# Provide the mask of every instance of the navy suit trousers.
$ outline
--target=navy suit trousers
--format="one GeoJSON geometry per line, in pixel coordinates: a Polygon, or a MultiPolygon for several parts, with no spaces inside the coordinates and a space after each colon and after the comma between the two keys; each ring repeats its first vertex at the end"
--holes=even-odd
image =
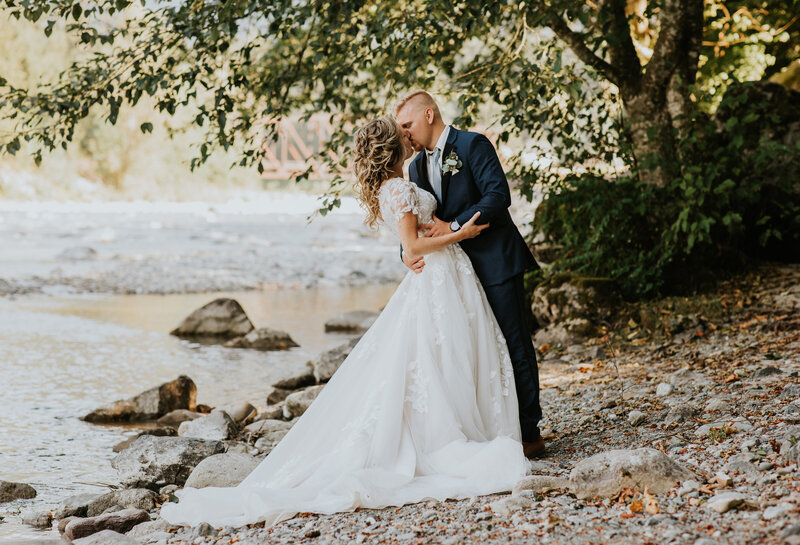
{"type": "Polygon", "coordinates": [[[513,368],[519,407],[522,441],[533,442],[540,437],[538,424],[542,416],[539,395],[538,367],[534,348],[527,322],[527,311],[522,272],[499,284],[484,287],[487,298],[507,343],[513,368]]]}

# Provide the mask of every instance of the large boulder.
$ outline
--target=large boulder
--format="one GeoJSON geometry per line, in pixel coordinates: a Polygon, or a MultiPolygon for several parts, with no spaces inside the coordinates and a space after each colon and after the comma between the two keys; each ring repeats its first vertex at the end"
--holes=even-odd
{"type": "Polygon", "coordinates": [[[329,320],[325,324],[325,332],[336,332],[362,334],[373,324],[380,313],[364,310],[357,310],[343,313],[329,320]]]}
{"type": "Polygon", "coordinates": [[[322,390],[325,385],[321,384],[320,385],[312,386],[293,393],[286,397],[284,408],[284,416],[287,418],[293,418],[301,416],[311,405],[322,390]]]}
{"type": "Polygon", "coordinates": [[[37,496],[37,492],[33,487],[25,483],[21,483],[5,481],[0,481],[0,503],[4,503],[20,499],[31,499],[37,496]]]}
{"type": "Polygon", "coordinates": [[[361,337],[356,337],[340,345],[321,354],[315,359],[309,362],[313,369],[313,372],[316,382],[320,383],[328,381],[357,344],[361,337]]]}
{"type": "Polygon", "coordinates": [[[170,334],[184,338],[213,338],[227,340],[246,335],[253,330],[254,326],[239,303],[235,299],[221,298],[213,301],[194,311],[176,328],[170,334]]]}
{"type": "Polygon", "coordinates": [[[290,336],[288,333],[281,331],[268,328],[262,328],[252,331],[246,335],[232,339],[223,345],[231,348],[243,348],[267,351],[287,350],[291,348],[299,346],[290,336]]]}
{"type": "Polygon", "coordinates": [[[141,436],[130,447],[115,457],[111,462],[112,467],[116,469],[123,484],[128,487],[138,487],[156,490],[167,484],[183,485],[193,469],[204,459],[212,455],[224,452],[225,447],[222,442],[183,437],[167,437],[141,436]]]}
{"type": "Polygon", "coordinates": [[[590,321],[583,318],[569,318],[558,322],[549,324],[544,328],[537,331],[534,335],[534,340],[535,346],[540,347],[546,345],[556,345],[567,346],[575,344],[579,344],[590,338],[598,336],[601,331],[599,327],[590,321]]]}
{"type": "Polygon", "coordinates": [[[254,456],[242,453],[232,453],[228,452],[214,455],[202,460],[194,469],[185,483],[185,487],[202,488],[211,486],[216,487],[232,487],[237,485],[257,467],[262,459],[254,456]]]}
{"type": "Polygon", "coordinates": [[[581,318],[595,322],[609,319],[622,300],[612,280],[604,278],[583,277],[562,273],[553,276],[537,286],[533,293],[531,310],[539,325],[543,326],[571,318],[581,318]]]}
{"type": "Polygon", "coordinates": [[[115,532],[123,534],[131,529],[136,525],[150,520],[148,512],[144,510],[136,509],[125,509],[123,510],[87,518],[77,518],[71,521],[65,528],[64,536],[68,541],[73,541],[95,534],[104,530],[111,530],[115,532]]]}
{"type": "Polygon", "coordinates": [[[111,507],[118,506],[128,509],[141,509],[149,511],[155,508],[156,493],[148,489],[137,488],[133,489],[125,489],[112,491],[102,495],[91,502],[87,507],[86,516],[91,517],[97,516],[102,514],[111,507]]]}
{"type": "Polygon", "coordinates": [[[84,416],[83,420],[94,423],[107,423],[141,421],[155,419],[177,409],[184,409],[192,411],[196,408],[197,387],[189,376],[182,375],[174,380],[148,390],[130,399],[117,401],[111,404],[99,408],[84,416]]]}
{"type": "Polygon", "coordinates": [[[199,412],[193,411],[186,409],[176,409],[157,419],[157,423],[161,425],[176,428],[182,423],[186,421],[190,421],[204,416],[204,414],[199,412]]]}
{"type": "Polygon", "coordinates": [[[225,440],[230,438],[236,434],[237,430],[237,425],[233,420],[225,411],[219,410],[213,410],[210,414],[194,420],[182,422],[178,429],[178,434],[182,437],[188,437],[209,440],[225,440]]]}
{"type": "Polygon", "coordinates": [[[630,488],[643,491],[646,486],[651,494],[659,494],[671,489],[676,483],[696,477],[691,472],[660,451],[650,448],[641,448],[637,449],[612,450],[600,453],[579,462],[571,471],[569,479],[572,492],[580,499],[592,498],[596,496],[605,497],[615,496],[625,488],[630,488]]]}

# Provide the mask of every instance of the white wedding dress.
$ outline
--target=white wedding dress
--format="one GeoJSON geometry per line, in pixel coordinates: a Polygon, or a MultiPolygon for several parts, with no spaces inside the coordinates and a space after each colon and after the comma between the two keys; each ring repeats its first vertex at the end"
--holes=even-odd
{"type": "MultiPolygon", "coordinates": [[[[230,488],[186,488],[177,492],[179,503],[165,503],[160,514],[170,523],[192,525],[204,522],[217,526],[237,526],[262,521],[270,525],[305,511],[324,514],[401,505],[432,499],[463,498],[511,490],[530,468],[522,450],[513,372],[504,339],[468,257],[457,244],[426,256],[422,274],[408,273],[380,315],[309,408],[277,446],[240,485],[230,488]]],[[[422,224],[430,222],[436,206],[434,196],[399,178],[386,181],[379,194],[383,223],[396,235],[400,216],[411,210],[422,224]]]]}

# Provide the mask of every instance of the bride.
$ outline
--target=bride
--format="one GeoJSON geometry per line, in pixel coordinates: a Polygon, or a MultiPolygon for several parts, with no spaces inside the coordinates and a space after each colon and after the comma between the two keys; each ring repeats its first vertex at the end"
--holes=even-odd
{"type": "Polygon", "coordinates": [[[306,412],[264,460],[237,487],[178,490],[179,503],[166,503],[160,513],[169,523],[192,525],[204,522],[217,526],[237,526],[263,521],[270,525],[304,512],[324,514],[407,504],[432,499],[464,498],[510,490],[530,467],[522,449],[513,372],[506,344],[470,262],[456,242],[479,235],[486,226],[475,225],[479,212],[457,232],[441,237],[424,237],[417,230],[431,221],[436,204],[435,197],[402,178],[402,167],[412,151],[394,119],[384,117],[366,124],[355,136],[354,167],[359,195],[371,227],[380,222],[399,238],[406,254],[426,256],[426,268],[420,273],[409,272],[377,319],[306,412]]]}

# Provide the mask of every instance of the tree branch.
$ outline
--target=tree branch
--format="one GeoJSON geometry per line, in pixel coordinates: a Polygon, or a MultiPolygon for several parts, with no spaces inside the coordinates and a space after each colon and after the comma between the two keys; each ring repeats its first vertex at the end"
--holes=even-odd
{"type": "Polygon", "coordinates": [[[684,15],[688,8],[687,4],[698,0],[664,0],[661,17],[659,23],[659,34],[653,50],[653,54],[645,69],[645,73],[643,77],[643,85],[650,88],[665,87],[677,65],[674,61],[674,57],[680,46],[684,35],[686,21],[684,15]]]}
{"type": "Polygon", "coordinates": [[[564,41],[581,61],[595,69],[607,79],[619,87],[619,76],[615,67],[600,57],[587,46],[584,40],[584,36],[570,29],[566,22],[555,12],[547,10],[547,23],[561,40],[564,41]]]}
{"type": "Polygon", "coordinates": [[[619,73],[620,77],[631,82],[637,82],[641,76],[642,67],[637,54],[631,34],[631,30],[625,10],[626,6],[626,0],[603,0],[598,7],[600,13],[605,12],[610,13],[612,35],[614,40],[606,40],[609,44],[609,54],[611,63],[619,73]]]}

